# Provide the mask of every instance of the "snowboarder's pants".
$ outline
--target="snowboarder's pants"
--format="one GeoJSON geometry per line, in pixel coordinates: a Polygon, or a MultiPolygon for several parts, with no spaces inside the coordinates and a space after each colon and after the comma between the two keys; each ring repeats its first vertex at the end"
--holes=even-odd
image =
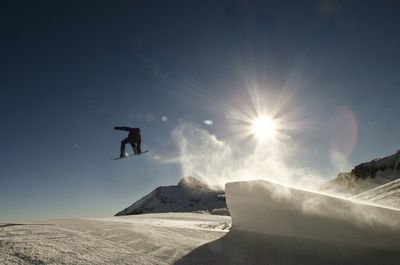
{"type": "Polygon", "coordinates": [[[141,141],[135,142],[133,139],[129,138],[125,138],[121,143],[121,147],[120,149],[121,155],[124,154],[125,154],[125,148],[126,144],[130,143],[133,149],[135,155],[136,154],[140,154],[141,152],[141,141]]]}

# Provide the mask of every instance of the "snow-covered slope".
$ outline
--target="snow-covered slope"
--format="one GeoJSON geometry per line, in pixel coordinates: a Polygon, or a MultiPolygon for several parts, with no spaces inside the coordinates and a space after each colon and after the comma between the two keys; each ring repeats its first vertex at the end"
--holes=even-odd
{"type": "Polygon", "coordinates": [[[251,181],[249,182],[235,182],[226,184],[227,203],[231,213],[233,229],[245,230],[270,234],[308,238],[348,244],[366,245],[372,247],[395,247],[400,248],[400,211],[361,203],[350,200],[287,187],[265,181],[251,181]]]}
{"type": "Polygon", "coordinates": [[[226,233],[230,226],[230,217],[195,213],[165,213],[136,215],[98,219],[55,220],[32,224],[0,224],[0,264],[172,264],[176,265],[219,264],[239,265],[246,264],[268,264],[291,265],[305,264],[320,265],[379,265],[400,265],[400,211],[297,189],[290,188],[264,181],[231,182],[226,185],[227,202],[231,210],[233,226],[230,231],[226,233]]]}
{"type": "Polygon", "coordinates": [[[26,224],[0,224],[0,265],[60,264],[71,265],[90,265],[94,264],[105,265],[115,264],[122,265],[138,264],[143,265],[158,265],[173,264],[182,257],[194,249],[208,242],[216,240],[225,235],[229,231],[230,217],[195,213],[185,213],[167,214],[149,214],[119,217],[84,219],[73,219],[55,220],[26,224]]]}
{"type": "Polygon", "coordinates": [[[353,197],[353,199],[372,203],[395,208],[400,209],[400,179],[393,181],[362,193],[357,195],[353,197]]]}
{"type": "Polygon", "coordinates": [[[127,208],[117,213],[116,216],[129,215],[135,214],[150,213],[177,212],[182,212],[205,211],[221,213],[221,212],[225,213],[228,211],[223,211],[219,209],[226,208],[225,196],[223,191],[217,191],[210,189],[207,185],[192,177],[184,178],[175,186],[158,187],[149,194],[137,201],[127,208]]]}
{"type": "Polygon", "coordinates": [[[387,183],[400,178],[400,150],[394,154],[386,157],[373,160],[369,162],[359,164],[349,172],[340,173],[336,178],[328,182],[320,188],[327,191],[332,190],[336,192],[352,194],[354,195],[387,183]]]}

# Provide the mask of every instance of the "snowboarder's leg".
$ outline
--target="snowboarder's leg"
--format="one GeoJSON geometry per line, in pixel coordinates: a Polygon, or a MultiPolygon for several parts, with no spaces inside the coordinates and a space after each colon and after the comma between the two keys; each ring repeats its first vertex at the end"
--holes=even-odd
{"type": "Polygon", "coordinates": [[[127,143],[130,143],[130,139],[128,138],[124,138],[126,139],[122,140],[120,150],[120,157],[125,157],[126,155],[125,147],[127,143]]]}
{"type": "Polygon", "coordinates": [[[136,141],[135,143],[133,140],[130,142],[135,155],[142,153],[140,151],[140,147],[138,150],[138,146],[136,141]]]}
{"type": "Polygon", "coordinates": [[[137,153],[140,154],[141,154],[141,141],[138,141],[136,144],[137,149],[137,153]]]}

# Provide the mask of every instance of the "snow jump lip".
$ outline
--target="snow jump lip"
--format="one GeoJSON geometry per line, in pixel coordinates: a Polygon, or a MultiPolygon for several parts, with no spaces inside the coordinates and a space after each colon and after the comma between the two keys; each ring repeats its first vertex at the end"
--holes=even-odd
{"type": "Polygon", "coordinates": [[[226,184],[226,200],[232,219],[232,229],[241,230],[271,234],[310,238],[329,241],[382,247],[387,246],[400,246],[400,211],[327,195],[284,186],[261,180],[254,181],[232,182],[226,184]]]}

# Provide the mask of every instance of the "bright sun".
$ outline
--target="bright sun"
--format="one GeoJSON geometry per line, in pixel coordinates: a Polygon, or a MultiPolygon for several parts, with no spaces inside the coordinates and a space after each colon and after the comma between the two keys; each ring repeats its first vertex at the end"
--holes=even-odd
{"type": "Polygon", "coordinates": [[[277,130],[276,122],[272,119],[268,117],[259,117],[255,119],[254,119],[251,124],[252,131],[255,136],[261,140],[274,138],[277,130]]]}

